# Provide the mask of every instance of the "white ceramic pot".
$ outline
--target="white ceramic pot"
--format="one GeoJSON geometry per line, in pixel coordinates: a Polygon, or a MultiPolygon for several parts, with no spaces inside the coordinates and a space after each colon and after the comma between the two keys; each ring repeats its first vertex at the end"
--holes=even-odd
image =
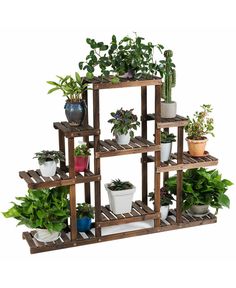
{"type": "Polygon", "coordinates": [[[133,195],[136,189],[136,187],[134,187],[131,189],[116,191],[110,190],[108,187],[109,184],[105,184],[104,186],[108,193],[109,202],[111,211],[115,214],[118,214],[127,213],[131,212],[132,206],[133,195]]]}
{"type": "Polygon", "coordinates": [[[39,164],[40,169],[42,176],[46,177],[50,177],[55,175],[57,167],[57,165],[56,161],[46,161],[45,163],[41,164],[39,164]]]}
{"type": "Polygon", "coordinates": [[[128,145],[130,141],[130,137],[129,133],[125,134],[117,134],[116,136],[116,140],[119,145],[128,145]]]}
{"type": "Polygon", "coordinates": [[[60,236],[60,232],[55,232],[57,231],[50,232],[46,229],[36,229],[37,232],[36,233],[34,236],[35,239],[41,242],[47,242],[56,241],[60,236]]]}
{"type": "Polygon", "coordinates": [[[192,213],[194,215],[199,215],[208,213],[209,205],[192,205],[189,210],[191,214],[192,213]]]}
{"type": "Polygon", "coordinates": [[[168,103],[162,102],[161,103],[161,117],[164,118],[175,118],[176,116],[177,107],[177,103],[175,102],[168,103]]]}
{"type": "Polygon", "coordinates": [[[168,161],[170,157],[172,146],[172,142],[168,143],[161,143],[161,162],[168,161]]]}
{"type": "Polygon", "coordinates": [[[164,205],[166,206],[161,206],[160,210],[161,214],[161,220],[165,220],[168,216],[169,210],[169,205],[164,205]]]}

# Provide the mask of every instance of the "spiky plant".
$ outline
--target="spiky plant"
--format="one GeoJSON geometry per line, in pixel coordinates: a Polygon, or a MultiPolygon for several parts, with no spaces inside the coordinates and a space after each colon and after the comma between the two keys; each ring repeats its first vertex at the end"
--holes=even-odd
{"type": "Polygon", "coordinates": [[[116,180],[112,180],[112,181],[108,186],[109,189],[113,191],[117,191],[131,189],[134,187],[133,184],[132,184],[128,181],[122,181],[119,179],[114,179],[116,180]]]}

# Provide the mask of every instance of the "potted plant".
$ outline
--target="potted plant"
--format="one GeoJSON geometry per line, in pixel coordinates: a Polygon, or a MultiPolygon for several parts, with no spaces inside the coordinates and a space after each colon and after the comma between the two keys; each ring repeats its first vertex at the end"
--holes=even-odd
{"type": "Polygon", "coordinates": [[[40,152],[36,152],[34,157],[32,158],[37,158],[38,160],[39,166],[41,173],[42,176],[46,177],[50,177],[54,176],[56,172],[57,166],[58,161],[65,161],[65,157],[63,153],[60,151],[56,151],[52,150],[52,151],[47,150],[43,150],[40,152]]]}
{"type": "Polygon", "coordinates": [[[209,115],[212,111],[212,109],[211,105],[208,105],[204,104],[201,106],[202,110],[203,111],[197,112],[196,111],[192,119],[188,116],[187,115],[188,121],[188,123],[185,127],[185,131],[187,132],[188,136],[186,139],[188,143],[188,147],[190,155],[193,156],[197,157],[204,156],[206,143],[208,139],[205,136],[208,134],[214,136],[213,132],[214,128],[214,122],[213,118],[210,118],[209,115]]]}
{"type": "Polygon", "coordinates": [[[36,229],[37,233],[34,236],[36,240],[43,242],[47,242],[54,241],[58,239],[62,230],[66,227],[65,223],[68,218],[70,214],[69,206],[69,202],[67,198],[68,191],[68,187],[58,187],[50,189],[29,189],[27,195],[23,197],[15,197],[21,204],[17,204],[13,202],[13,206],[7,211],[2,214],[7,218],[13,217],[19,221],[18,225],[25,225],[30,228],[36,229]]]}
{"type": "Polygon", "coordinates": [[[164,162],[169,160],[172,148],[172,142],[173,142],[177,141],[175,140],[176,136],[172,133],[169,133],[165,131],[162,131],[161,134],[161,162],[164,162]]]}
{"type": "MultiPolygon", "coordinates": [[[[209,171],[204,168],[197,169],[190,169],[183,172],[183,203],[182,205],[183,211],[188,211],[192,214],[197,216],[199,215],[203,215],[209,212],[209,206],[216,209],[216,215],[219,208],[229,207],[230,203],[230,200],[226,194],[225,194],[229,186],[234,184],[230,181],[222,178],[221,174],[216,170],[209,170],[209,171]]],[[[177,178],[178,177],[174,176],[167,179],[165,183],[170,192],[176,195],[177,183],[177,178]]]]}
{"type": "Polygon", "coordinates": [[[74,153],[75,171],[76,172],[84,172],[88,167],[89,160],[89,156],[91,155],[90,151],[86,143],[81,143],[83,144],[80,144],[75,148],[74,153]]]}
{"type": "Polygon", "coordinates": [[[114,125],[113,126],[111,130],[116,137],[116,140],[119,145],[126,145],[130,142],[130,138],[134,138],[134,134],[133,130],[137,130],[137,127],[140,126],[140,122],[138,120],[137,116],[133,114],[133,109],[127,110],[123,110],[122,108],[110,114],[112,117],[108,122],[114,125]]]}
{"type": "Polygon", "coordinates": [[[112,180],[111,183],[105,184],[106,191],[107,189],[110,206],[111,211],[115,214],[118,214],[127,213],[131,212],[133,195],[136,189],[134,185],[127,181],[122,181],[119,179],[115,179],[117,180],[112,180]]]}
{"type": "Polygon", "coordinates": [[[86,102],[82,99],[82,95],[85,91],[91,89],[89,88],[88,87],[88,83],[85,83],[84,79],[80,77],[79,73],[75,72],[75,78],[69,75],[65,76],[66,77],[56,76],[60,79],[58,83],[53,81],[47,81],[47,83],[55,87],[51,89],[48,91],[48,95],[49,94],[55,91],[60,90],[62,91],[63,95],[67,98],[66,103],[64,107],[65,109],[65,113],[69,123],[72,126],[80,126],[84,123],[83,122],[87,109],[86,102]]]}
{"type": "Polygon", "coordinates": [[[172,61],[173,52],[171,50],[167,50],[164,52],[165,60],[160,61],[159,69],[161,76],[164,80],[164,82],[162,86],[162,96],[165,100],[161,102],[161,117],[164,118],[172,118],[176,117],[176,114],[177,106],[176,102],[172,101],[172,88],[175,87],[176,83],[176,74],[175,65],[172,61]]]}
{"type": "MultiPolygon", "coordinates": [[[[161,220],[165,220],[168,216],[169,210],[169,205],[172,205],[174,199],[172,195],[165,186],[160,189],[160,198],[161,202],[160,203],[161,207],[160,210],[161,216],[161,220]]],[[[147,195],[150,197],[150,201],[153,201],[154,204],[154,192],[151,192],[147,195]]]]}
{"type": "Polygon", "coordinates": [[[77,210],[77,228],[79,232],[85,232],[90,230],[91,226],[91,219],[95,218],[94,217],[94,209],[90,204],[86,203],[79,203],[78,202],[76,212],[77,210]]]}
{"type": "Polygon", "coordinates": [[[123,37],[119,42],[114,34],[113,36],[110,45],[108,45],[101,41],[98,42],[93,39],[87,38],[86,41],[91,49],[89,53],[86,57],[86,62],[79,62],[79,68],[87,71],[86,77],[90,79],[94,78],[94,72],[96,67],[100,68],[102,77],[109,78],[111,75],[111,82],[116,83],[120,81],[120,77],[127,78],[133,78],[137,79],[143,76],[147,78],[159,74],[159,66],[154,59],[155,52],[156,48],[161,54],[164,47],[160,44],[154,44],[150,42],[146,43],[144,38],[139,36],[136,33],[134,38],[127,36],[123,37]]]}

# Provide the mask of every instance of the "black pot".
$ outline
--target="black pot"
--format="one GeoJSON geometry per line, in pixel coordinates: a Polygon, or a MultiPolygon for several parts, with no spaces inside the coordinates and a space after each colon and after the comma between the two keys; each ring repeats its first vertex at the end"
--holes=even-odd
{"type": "Polygon", "coordinates": [[[78,102],[66,102],[65,106],[64,106],[67,119],[70,125],[75,126],[82,126],[87,110],[87,108],[86,104],[84,100],[82,100],[78,102]]]}

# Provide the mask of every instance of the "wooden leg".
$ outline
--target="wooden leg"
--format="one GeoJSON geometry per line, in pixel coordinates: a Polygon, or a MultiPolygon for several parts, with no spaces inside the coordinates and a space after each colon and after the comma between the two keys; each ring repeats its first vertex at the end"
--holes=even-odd
{"type": "MultiPolygon", "coordinates": [[[[65,140],[63,132],[60,129],[59,132],[59,151],[61,151],[65,156],[65,140]]],[[[60,161],[60,168],[64,171],[66,171],[66,165],[65,161],[60,161]]]]}

